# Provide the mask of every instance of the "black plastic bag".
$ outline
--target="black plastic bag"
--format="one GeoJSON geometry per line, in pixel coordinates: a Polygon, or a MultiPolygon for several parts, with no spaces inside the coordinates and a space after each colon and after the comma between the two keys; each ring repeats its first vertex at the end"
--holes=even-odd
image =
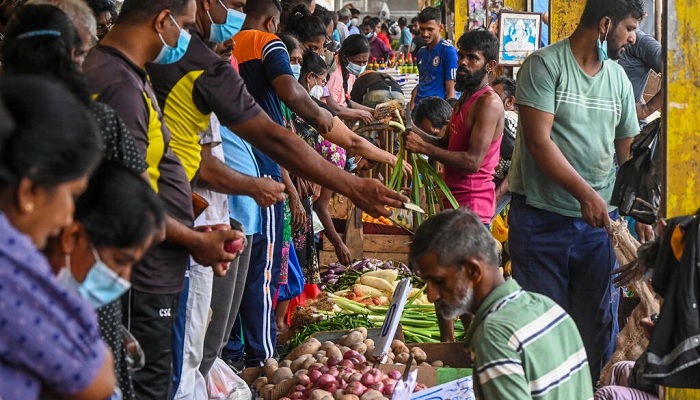
{"type": "Polygon", "coordinates": [[[657,221],[661,198],[660,140],[661,128],[661,119],[657,119],[646,126],[635,139],[631,147],[631,158],[619,168],[611,200],[611,204],[618,207],[621,215],[630,216],[639,222],[646,224],[652,224],[657,221]]]}

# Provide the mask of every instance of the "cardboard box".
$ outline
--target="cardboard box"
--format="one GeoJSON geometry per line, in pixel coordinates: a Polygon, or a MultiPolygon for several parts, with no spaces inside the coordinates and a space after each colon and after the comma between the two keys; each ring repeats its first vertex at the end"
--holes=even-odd
{"type": "MultiPolygon", "coordinates": [[[[335,331],[319,332],[310,336],[315,338],[322,343],[326,341],[331,341],[335,343],[344,335],[349,333],[352,330],[347,330],[343,331],[335,331]]],[[[368,333],[367,338],[375,341],[381,334],[381,328],[368,328],[367,331],[368,333]]],[[[393,338],[403,341],[405,340],[402,329],[400,323],[393,338]]]]}
{"type": "MultiPolygon", "coordinates": [[[[424,344],[406,344],[409,349],[413,347],[419,347],[425,351],[427,358],[427,363],[431,363],[437,360],[441,360],[446,367],[412,366],[411,371],[418,370],[418,382],[424,384],[429,387],[432,387],[461,378],[472,375],[472,361],[469,354],[461,343],[426,343],[424,344]]],[[[393,370],[397,370],[403,373],[405,369],[405,365],[399,365],[385,364],[380,366],[381,370],[386,373],[393,370]]]]}

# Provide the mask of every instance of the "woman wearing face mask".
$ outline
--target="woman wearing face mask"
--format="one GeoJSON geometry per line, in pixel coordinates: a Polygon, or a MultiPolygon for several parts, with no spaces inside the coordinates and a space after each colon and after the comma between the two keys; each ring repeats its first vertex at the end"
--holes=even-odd
{"type": "Polygon", "coordinates": [[[90,174],[101,158],[101,140],[93,121],[84,105],[58,83],[33,76],[0,80],[0,105],[7,109],[0,118],[0,283],[0,397],[6,399],[38,399],[42,392],[65,399],[107,399],[115,392],[114,372],[111,354],[100,337],[96,316],[88,302],[60,287],[45,257],[39,252],[46,244],[49,237],[57,234],[72,222],[75,199],[84,191],[90,174]]]}
{"type": "MultiPolygon", "coordinates": [[[[99,309],[119,299],[130,288],[129,279],[132,267],[153,244],[161,240],[164,227],[164,212],[162,202],[144,179],[120,164],[110,161],[104,161],[91,177],[86,192],[77,200],[74,222],[65,228],[61,234],[49,241],[45,253],[49,259],[60,285],[89,301],[95,309],[99,309]]],[[[114,354],[115,369],[123,399],[133,399],[134,395],[121,325],[121,309],[117,308],[118,314],[113,318],[100,320],[101,335],[114,354]]]]}
{"type": "MultiPolygon", "coordinates": [[[[353,132],[335,115],[333,129],[328,134],[321,136],[310,124],[295,115],[294,122],[295,132],[333,164],[344,169],[346,165],[346,150],[371,160],[389,164],[395,166],[397,162],[396,156],[382,150],[372,144],[362,137],[353,132]]],[[[321,95],[325,81],[323,77],[327,72],[325,63],[321,57],[314,53],[308,51],[304,53],[303,63],[299,80],[301,85],[307,89],[312,97],[316,98],[321,95]]],[[[327,205],[332,192],[326,192],[325,205],[320,205],[319,200],[314,201],[314,209],[318,214],[335,249],[340,262],[346,265],[352,261],[347,248],[332,228],[332,224],[327,209],[323,210],[327,205]]],[[[405,162],[401,165],[405,173],[411,175],[410,165],[405,162]]]]}
{"type": "Polygon", "coordinates": [[[312,51],[322,56],[324,55],[327,32],[326,26],[321,19],[311,14],[307,8],[303,5],[297,5],[290,12],[287,20],[284,24],[284,32],[291,34],[296,36],[306,50],[312,51]]]}
{"type": "Polygon", "coordinates": [[[363,73],[366,69],[369,58],[369,42],[363,35],[351,35],[344,41],[336,58],[336,65],[340,67],[330,74],[327,84],[330,95],[324,99],[331,109],[343,120],[355,120],[359,119],[366,123],[370,122],[374,119],[373,114],[373,110],[349,99],[356,78],[363,73]]]}

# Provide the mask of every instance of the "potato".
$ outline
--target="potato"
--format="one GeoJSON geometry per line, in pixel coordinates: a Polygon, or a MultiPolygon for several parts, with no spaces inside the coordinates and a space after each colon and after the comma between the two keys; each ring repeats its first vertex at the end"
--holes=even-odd
{"type": "Polygon", "coordinates": [[[278,361],[274,358],[270,358],[266,360],[265,361],[264,365],[266,366],[273,365],[276,367],[278,367],[278,361]]]}
{"type": "Polygon", "coordinates": [[[268,380],[267,377],[262,376],[257,378],[252,385],[260,394],[263,387],[268,384],[268,380]]]}
{"type": "Polygon", "coordinates": [[[326,353],[327,358],[334,358],[341,359],[343,358],[343,354],[338,347],[334,344],[332,346],[328,347],[325,349],[326,353]]]}
{"type": "Polygon", "coordinates": [[[287,359],[294,360],[301,355],[306,354],[314,354],[320,349],[322,344],[315,338],[309,338],[299,346],[292,351],[288,356],[287,359]]]}
{"type": "Polygon", "coordinates": [[[296,359],[292,362],[290,367],[293,372],[295,373],[302,367],[304,362],[311,356],[307,355],[302,355],[296,359]]]}
{"type": "Polygon", "coordinates": [[[374,344],[374,340],[370,339],[365,339],[363,342],[364,344],[368,346],[368,349],[370,346],[374,347],[375,343],[374,344]]]}
{"type": "Polygon", "coordinates": [[[307,369],[307,371],[309,367],[316,362],[315,358],[310,355],[309,354],[307,358],[301,366],[301,369],[307,369]]]}
{"type": "Polygon", "coordinates": [[[393,352],[397,354],[402,353],[408,353],[409,351],[407,347],[404,343],[397,339],[396,339],[392,341],[391,348],[393,352]]]}
{"type": "Polygon", "coordinates": [[[356,343],[355,345],[351,346],[351,349],[356,351],[359,353],[364,355],[366,353],[367,349],[367,345],[363,344],[365,343],[359,342],[361,343],[356,343]]]}
{"type": "Polygon", "coordinates": [[[318,389],[314,389],[311,393],[309,399],[310,400],[326,400],[328,399],[333,400],[333,398],[332,394],[324,390],[318,389]]]}
{"type": "Polygon", "coordinates": [[[333,394],[334,400],[340,400],[345,394],[343,389],[337,389],[333,394]]]}
{"type": "Polygon", "coordinates": [[[373,354],[374,350],[375,350],[375,346],[373,345],[369,346],[368,344],[365,354],[366,358],[369,355],[373,354]]]}
{"type": "Polygon", "coordinates": [[[346,346],[340,345],[339,344],[338,348],[341,352],[344,355],[348,350],[349,352],[350,348],[346,346]]]}
{"type": "Polygon", "coordinates": [[[285,359],[279,363],[279,367],[285,367],[290,368],[291,366],[292,360],[290,359],[285,359]]]}
{"type": "Polygon", "coordinates": [[[361,396],[360,400],[375,400],[384,399],[384,397],[382,393],[376,390],[372,389],[370,389],[361,396]]]}
{"type": "Polygon", "coordinates": [[[417,365],[428,367],[431,367],[431,365],[426,362],[423,362],[417,365]]]}
{"type": "Polygon", "coordinates": [[[344,394],[340,397],[336,397],[337,400],[360,400],[360,398],[356,395],[348,394],[344,394]]]}
{"type": "Polygon", "coordinates": [[[276,365],[268,365],[263,368],[264,374],[270,380],[279,367],[276,365]]]}
{"type": "Polygon", "coordinates": [[[396,355],[394,361],[396,362],[394,363],[406,364],[408,360],[409,356],[409,354],[407,353],[400,353],[396,355]]]}
{"type": "Polygon", "coordinates": [[[263,399],[266,400],[272,400],[272,394],[275,387],[275,385],[273,384],[268,384],[264,386],[263,385],[262,391],[263,399]]]}
{"type": "Polygon", "coordinates": [[[318,361],[321,362],[322,359],[326,357],[326,352],[324,351],[319,351],[315,353],[313,357],[318,361]]]}
{"type": "Polygon", "coordinates": [[[271,380],[271,383],[276,384],[277,384],[287,379],[292,378],[294,374],[293,373],[291,369],[287,367],[279,367],[274,373],[271,380]]]}
{"type": "Polygon", "coordinates": [[[324,341],[320,349],[321,350],[328,351],[328,349],[332,347],[336,347],[336,345],[334,342],[330,341],[324,341]]]}
{"type": "Polygon", "coordinates": [[[436,367],[443,367],[444,365],[443,361],[439,360],[437,360],[432,363],[431,362],[431,366],[436,367]]]}
{"type": "Polygon", "coordinates": [[[417,362],[420,363],[425,362],[427,359],[427,355],[420,347],[416,346],[415,347],[411,348],[411,353],[415,355],[414,356],[417,362]]]}
{"type": "Polygon", "coordinates": [[[356,331],[352,331],[348,334],[343,336],[339,342],[341,345],[349,347],[353,346],[354,344],[361,343],[363,342],[365,338],[363,337],[362,332],[355,330],[356,331]]]}
{"type": "Polygon", "coordinates": [[[363,340],[367,339],[368,333],[367,329],[364,327],[360,327],[355,329],[355,331],[357,331],[361,333],[363,337],[363,340]]]}

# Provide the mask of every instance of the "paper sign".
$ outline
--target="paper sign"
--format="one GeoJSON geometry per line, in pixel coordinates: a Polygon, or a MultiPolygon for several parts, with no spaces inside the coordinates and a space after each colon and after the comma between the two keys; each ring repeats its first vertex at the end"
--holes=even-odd
{"type": "MultiPolygon", "coordinates": [[[[410,400],[445,400],[449,399],[454,400],[474,400],[476,399],[473,386],[472,376],[462,378],[437,386],[411,394],[410,400]]],[[[400,385],[397,383],[396,388],[400,385]]]]}
{"type": "Polygon", "coordinates": [[[380,337],[375,342],[375,348],[372,355],[383,363],[389,351],[401,317],[408,294],[412,287],[410,278],[405,278],[399,282],[396,288],[384,322],[382,326],[380,337]]]}
{"type": "Polygon", "coordinates": [[[409,400],[412,398],[413,392],[417,384],[417,375],[418,371],[414,369],[413,371],[409,373],[408,377],[404,382],[403,378],[396,383],[393,395],[391,400],[409,400]]]}

